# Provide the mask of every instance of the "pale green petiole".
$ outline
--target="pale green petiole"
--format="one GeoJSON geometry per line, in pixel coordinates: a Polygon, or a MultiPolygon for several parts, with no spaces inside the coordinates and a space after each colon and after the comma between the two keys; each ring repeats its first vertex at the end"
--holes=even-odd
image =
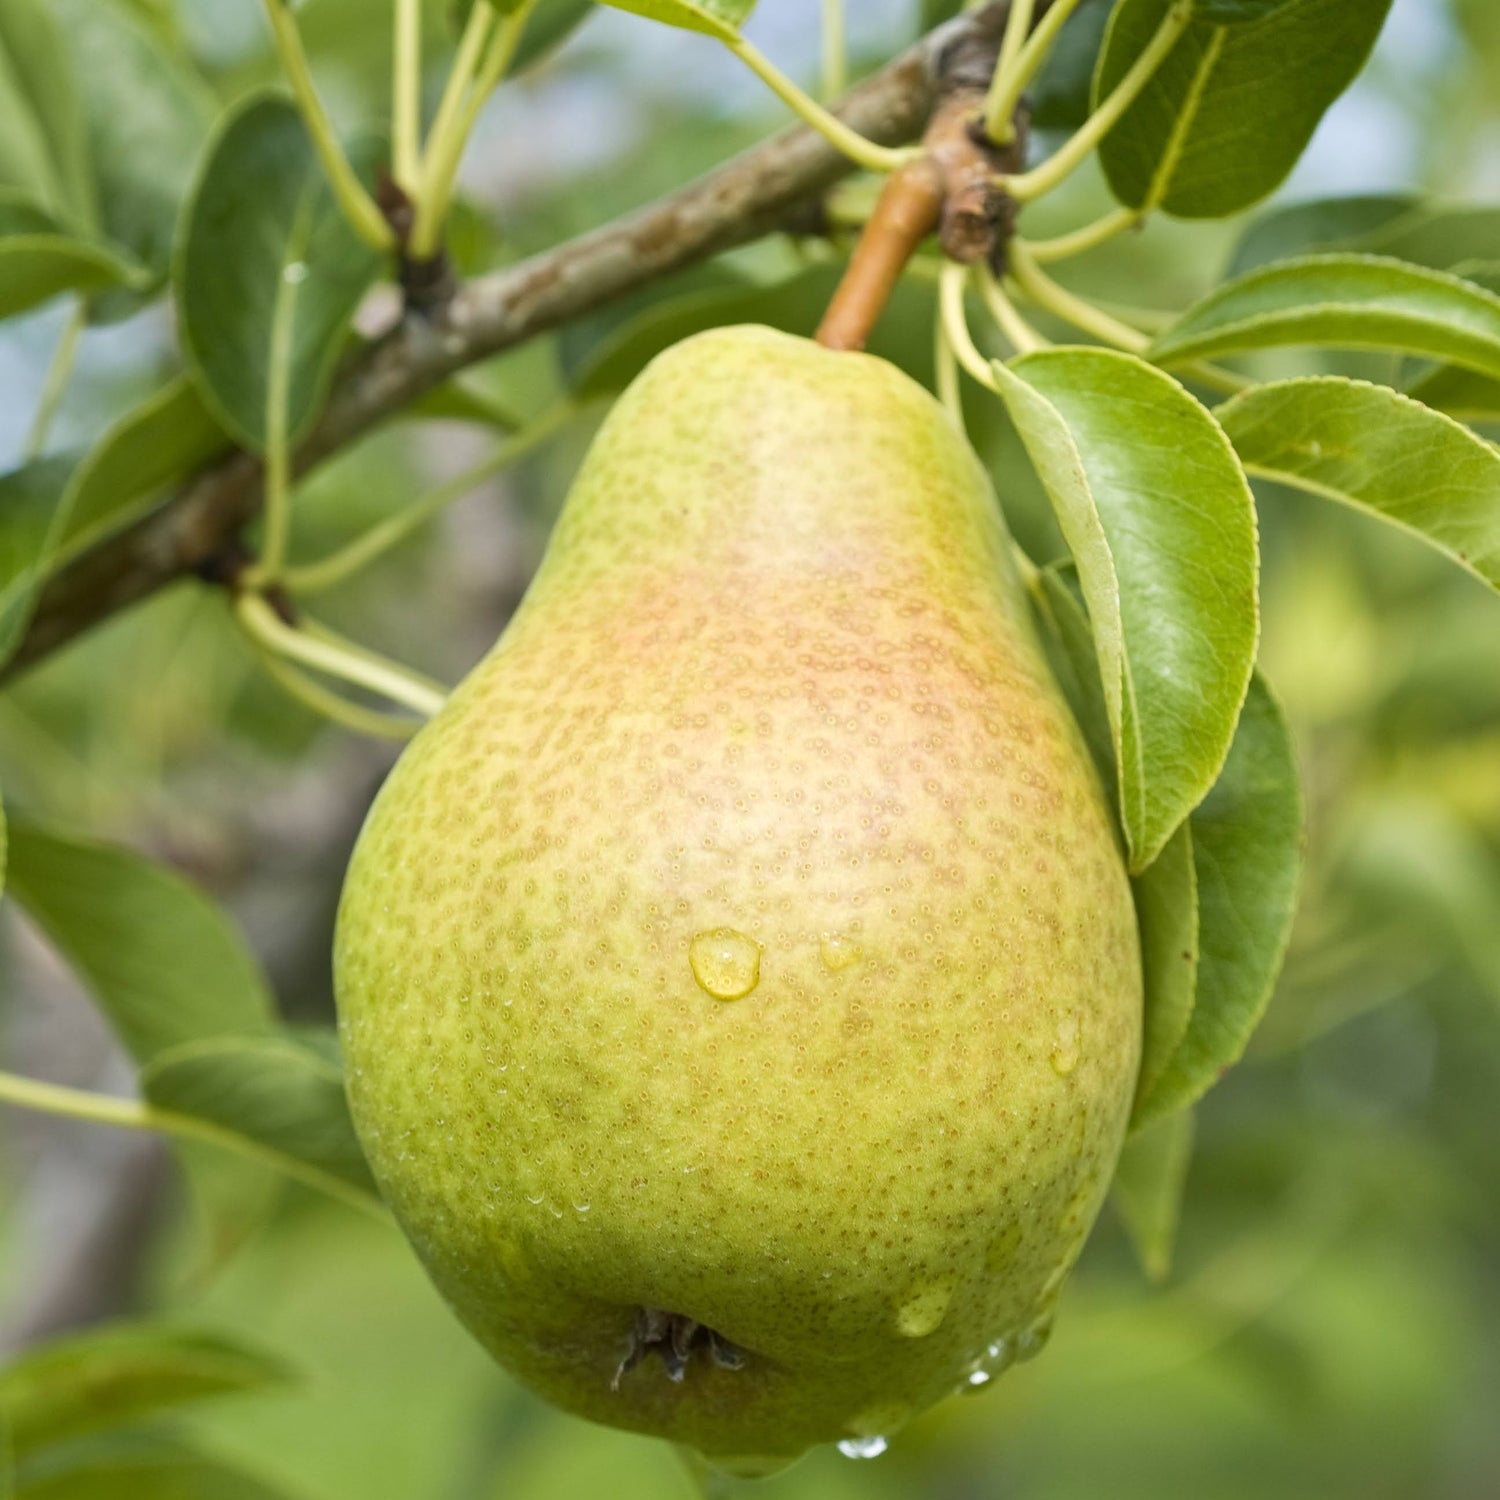
{"type": "Polygon", "coordinates": [[[297,24],[287,0],[264,0],[281,65],[339,207],[356,233],[373,248],[383,252],[395,249],[395,237],[391,227],[351,166],[317,93],[297,24]]]}

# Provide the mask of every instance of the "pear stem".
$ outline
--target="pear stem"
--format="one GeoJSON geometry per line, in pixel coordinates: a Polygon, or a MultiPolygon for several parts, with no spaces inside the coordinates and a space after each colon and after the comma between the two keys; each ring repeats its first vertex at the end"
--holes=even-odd
{"type": "Polygon", "coordinates": [[[950,258],[971,264],[992,254],[1007,230],[1004,199],[994,186],[1001,161],[977,128],[983,92],[965,80],[950,84],[948,95],[931,117],[919,157],[889,176],[857,244],[845,275],[816,334],[817,342],[836,350],[862,350],[895,289],[923,241],[937,231],[950,258]]]}
{"type": "Polygon", "coordinates": [[[859,239],[846,272],[817,331],[816,340],[826,348],[842,351],[862,350],[915,252],[940,223],[944,194],[940,171],[931,157],[924,156],[890,176],[859,239]]]}

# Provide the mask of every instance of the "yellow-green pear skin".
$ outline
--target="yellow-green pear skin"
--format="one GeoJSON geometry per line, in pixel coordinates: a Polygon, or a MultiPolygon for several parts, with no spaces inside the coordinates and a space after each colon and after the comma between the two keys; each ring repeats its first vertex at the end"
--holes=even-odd
{"type": "Polygon", "coordinates": [[[336,983],[354,1119],[381,1188],[439,1287],[474,1334],[531,1389],[586,1418],[668,1437],[742,1470],[834,1440],[858,1449],[1035,1344],[1104,1197],[1126,1126],[1138,1066],[1143,989],[1127,876],[1097,776],[1035,642],[995,499],[975,457],[939,404],[892,365],[753,326],[700,334],[657,358],[618,403],[593,444],[528,597],[498,644],[408,748],[376,801],[354,856],[338,919],[336,983]]]}

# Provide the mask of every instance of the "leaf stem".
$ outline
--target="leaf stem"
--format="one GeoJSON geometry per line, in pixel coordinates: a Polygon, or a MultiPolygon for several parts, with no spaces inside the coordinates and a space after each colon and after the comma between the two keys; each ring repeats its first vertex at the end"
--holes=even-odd
{"type": "Polygon", "coordinates": [[[422,720],[389,714],[354,703],[325,687],[257,642],[252,642],[265,669],[289,695],[319,715],[341,726],[369,737],[402,741],[410,739],[422,726],[422,720]]]}
{"type": "Polygon", "coordinates": [[[394,18],[393,85],[393,173],[399,185],[410,194],[415,192],[419,186],[421,143],[422,0],[395,0],[394,18]]]}
{"type": "Polygon", "coordinates": [[[885,174],[893,172],[922,155],[922,147],[890,148],[881,146],[859,134],[814,100],[744,37],[737,33],[723,39],[724,45],[744,62],[807,124],[838,150],[864,170],[885,174]]]}
{"type": "Polygon", "coordinates": [[[284,272],[278,283],[272,314],[267,371],[265,422],[266,440],[264,480],[264,527],[260,559],[254,572],[257,579],[276,580],[284,563],[289,536],[292,481],[289,424],[289,408],[295,302],[299,291],[298,282],[284,272]]]}
{"type": "MultiPolygon", "coordinates": [[[[986,104],[985,131],[997,144],[1008,145],[1014,138],[1014,117],[1024,91],[1043,65],[1062,26],[1079,4],[1081,0],[1057,0],[1026,38],[1026,26],[1022,27],[1016,49],[1008,54],[1004,49],[1011,42],[1011,29],[1008,25],[1000,62],[994,74],[986,104]]],[[[1013,6],[1010,20],[1014,22],[1019,6],[1013,6]]],[[[1029,12],[1025,23],[1031,22],[1029,12]]]]}
{"type": "Polygon", "coordinates": [[[844,0],[823,0],[822,21],[822,93],[825,104],[834,101],[846,91],[848,84],[848,61],[847,30],[844,0]]]}
{"type": "Polygon", "coordinates": [[[1019,202],[1033,201],[1054,189],[1073,172],[1114,127],[1137,100],[1185,32],[1193,15],[1189,0],[1175,0],[1152,39],[1110,95],[1095,110],[1085,123],[1054,155],[1029,172],[1003,179],[1006,192],[1019,202]]]}
{"type": "Polygon", "coordinates": [[[395,248],[395,236],[390,226],[353,169],[317,93],[297,24],[288,0],[265,0],[280,62],[339,207],[358,236],[376,250],[387,253],[395,248]]]}
{"type": "Polygon", "coordinates": [[[24,460],[29,463],[42,455],[74,369],[79,345],[88,320],[87,304],[83,298],[76,298],[71,308],[48,367],[24,450],[24,460]]]}
{"type": "Polygon", "coordinates": [[[425,719],[439,712],[448,694],[438,683],[348,643],[314,636],[309,629],[286,624],[262,595],[247,592],[235,599],[235,614],[251,638],[268,650],[294,662],[365,689],[409,709],[425,719]]]}
{"type": "Polygon", "coordinates": [[[944,318],[940,315],[934,322],[934,347],[936,392],[941,403],[960,432],[964,431],[964,421],[958,363],[944,318]]]}
{"type": "Polygon", "coordinates": [[[1113,317],[1090,302],[1069,291],[1050,278],[1036,262],[1025,244],[1016,240],[1009,248],[1011,274],[1022,293],[1032,302],[1074,327],[1106,344],[1136,355],[1144,355],[1152,343],[1149,337],[1113,317]]]}
{"type": "Polygon", "coordinates": [[[984,128],[990,139],[1000,146],[1010,145],[1015,139],[1014,111],[1026,81],[1017,79],[1017,63],[1031,25],[1034,8],[1033,0],[1011,0],[1001,45],[986,101],[984,115],[984,128]]]}
{"type": "Polygon", "coordinates": [[[1019,313],[994,274],[987,266],[976,267],[975,276],[979,291],[988,311],[1003,334],[1020,355],[1050,347],[1049,342],[1019,313]]]}
{"type": "Polygon", "coordinates": [[[1145,215],[1139,210],[1121,206],[1112,210],[1091,223],[1069,233],[1049,239],[1036,241],[1012,241],[1012,244],[1023,243],[1033,260],[1039,263],[1049,263],[1074,257],[1103,244],[1140,223],[1145,215]]]}
{"type": "MultiPolygon", "coordinates": [[[[524,0],[516,9],[498,21],[488,36],[481,57],[469,62],[466,86],[446,124],[440,116],[429,141],[411,242],[411,254],[418,260],[430,258],[438,249],[463,154],[483,106],[509,70],[537,0],[524,0]]],[[[478,0],[477,8],[491,9],[485,0],[478,0]]],[[[454,68],[457,77],[463,59],[454,68]]]]}
{"type": "Polygon", "coordinates": [[[974,342],[969,328],[964,304],[968,280],[968,269],[956,262],[948,262],[942,269],[939,284],[939,302],[940,318],[946,342],[959,364],[976,382],[998,393],[999,387],[988,360],[974,342]]]}
{"type": "Polygon", "coordinates": [[[161,1134],[210,1144],[275,1167],[278,1171],[387,1223],[389,1217],[376,1199],[352,1183],[212,1121],[155,1106],[140,1100],[116,1097],[39,1081],[0,1071],[0,1102],[24,1109],[139,1132],[161,1134]]]}
{"type": "Polygon", "coordinates": [[[477,465],[435,487],[407,507],[373,527],[341,549],[317,561],[287,569],[283,575],[284,585],[297,597],[319,593],[341,583],[375,561],[448,506],[471,492],[492,476],[508,468],[549,439],[575,415],[575,408],[564,400],[506,440],[477,465]]]}

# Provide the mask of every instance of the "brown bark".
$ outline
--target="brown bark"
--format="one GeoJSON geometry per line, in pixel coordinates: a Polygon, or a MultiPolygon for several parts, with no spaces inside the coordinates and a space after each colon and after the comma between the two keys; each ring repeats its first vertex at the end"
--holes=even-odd
{"type": "MultiPolygon", "coordinates": [[[[299,473],[355,440],[457,372],[678,269],[781,228],[854,168],[811,129],[796,127],[762,144],[701,180],[633,214],[502,272],[461,286],[437,320],[410,317],[343,371],[323,418],[297,457],[299,473]]],[[[21,649],[0,677],[13,676],[107,617],[205,565],[260,510],[260,465],[240,452],[210,467],[154,512],[74,560],[48,583],[21,649]]],[[[967,48],[992,45],[1003,27],[1009,0],[995,0],[934,32],[850,93],[836,111],[846,123],[881,145],[903,144],[920,133],[938,100],[938,82],[967,48]]]]}

